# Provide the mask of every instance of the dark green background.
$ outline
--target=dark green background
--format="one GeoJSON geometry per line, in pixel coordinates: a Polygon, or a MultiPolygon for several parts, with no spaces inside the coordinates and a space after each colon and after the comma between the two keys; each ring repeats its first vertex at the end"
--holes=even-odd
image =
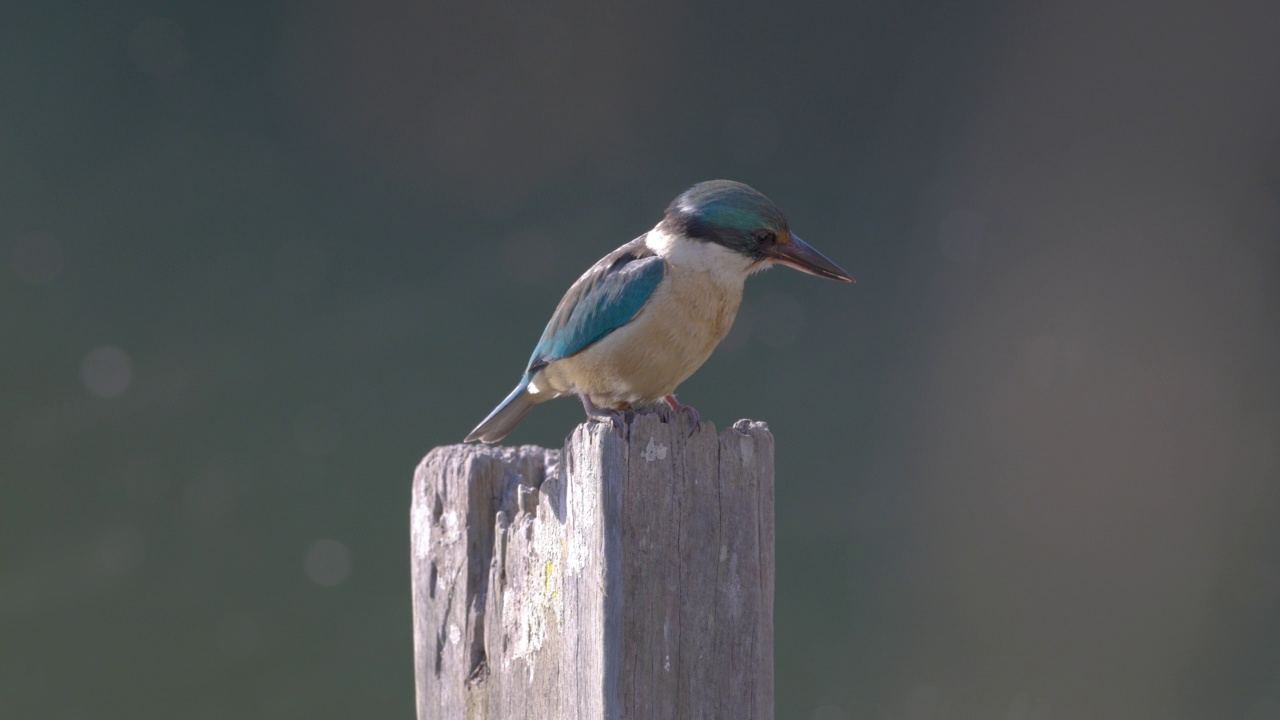
{"type": "MultiPolygon", "coordinates": [[[[458,441],[509,389],[563,289],[596,258],[654,224],[668,199],[695,181],[726,176],[753,184],[786,209],[794,229],[860,279],[851,287],[779,270],[752,279],[735,333],[681,394],[721,428],[744,416],[768,421],[777,436],[777,701],[780,720],[1280,718],[1280,55],[1280,5],[1242,2],[1030,2],[606,3],[566,0],[458,3],[387,2],[5,2],[0,14],[0,718],[406,718],[413,710],[408,524],[410,472],[430,447],[458,441]]],[[[568,399],[536,410],[510,440],[558,446],[582,412],[568,399]]]]}

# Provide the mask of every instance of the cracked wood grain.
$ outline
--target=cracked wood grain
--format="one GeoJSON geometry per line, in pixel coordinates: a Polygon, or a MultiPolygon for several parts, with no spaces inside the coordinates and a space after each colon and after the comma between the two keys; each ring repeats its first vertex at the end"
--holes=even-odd
{"type": "Polygon", "coordinates": [[[687,418],[644,414],[633,420],[627,440],[602,423],[579,425],[561,450],[454,445],[434,449],[415,473],[411,516],[413,600],[418,719],[463,718],[482,720],[694,719],[773,720],[774,488],[773,439],[764,423],[740,421],[720,434],[706,421],[691,436],[687,418]]]}

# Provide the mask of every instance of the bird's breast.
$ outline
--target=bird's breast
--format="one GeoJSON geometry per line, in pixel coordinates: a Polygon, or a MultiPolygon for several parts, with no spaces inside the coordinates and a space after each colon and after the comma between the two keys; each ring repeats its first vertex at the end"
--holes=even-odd
{"type": "Polygon", "coordinates": [[[742,296],[742,280],[668,265],[666,275],[640,313],[630,322],[577,354],[551,363],[536,380],[560,393],[586,393],[598,404],[612,406],[656,401],[668,395],[703,364],[732,327],[742,296]]]}

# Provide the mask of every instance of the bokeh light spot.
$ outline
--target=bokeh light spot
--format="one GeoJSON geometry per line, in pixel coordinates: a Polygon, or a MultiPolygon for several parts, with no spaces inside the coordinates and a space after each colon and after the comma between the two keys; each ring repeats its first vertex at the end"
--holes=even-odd
{"type": "Polygon", "coordinates": [[[13,250],[13,261],[15,270],[20,277],[34,285],[46,284],[56,278],[62,272],[64,261],[63,250],[59,241],[53,236],[42,234],[35,234],[20,238],[15,244],[13,250]]]}
{"type": "Polygon", "coordinates": [[[136,532],[126,527],[113,527],[104,532],[98,539],[94,548],[94,574],[103,575],[116,575],[131,569],[141,560],[141,542],[136,532]]]}
{"type": "Polygon", "coordinates": [[[308,578],[317,585],[330,587],[342,584],[347,580],[351,571],[351,553],[344,543],[331,539],[320,539],[311,545],[304,558],[304,569],[308,578]]]}
{"type": "Polygon", "coordinates": [[[91,350],[84,358],[81,364],[81,379],[85,387],[92,395],[102,398],[113,398],[122,395],[132,383],[133,367],[130,356],[120,348],[113,346],[103,346],[91,350]]]}

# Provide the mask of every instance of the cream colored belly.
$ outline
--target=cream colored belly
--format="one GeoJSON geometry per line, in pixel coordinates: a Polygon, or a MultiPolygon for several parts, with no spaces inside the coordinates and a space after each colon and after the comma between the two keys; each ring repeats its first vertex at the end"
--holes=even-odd
{"type": "Polygon", "coordinates": [[[717,284],[706,273],[671,271],[639,315],[629,323],[577,354],[554,362],[534,377],[534,384],[543,392],[587,394],[598,406],[620,407],[657,401],[670,394],[702,365],[731,328],[742,297],[742,282],[717,284]]]}

